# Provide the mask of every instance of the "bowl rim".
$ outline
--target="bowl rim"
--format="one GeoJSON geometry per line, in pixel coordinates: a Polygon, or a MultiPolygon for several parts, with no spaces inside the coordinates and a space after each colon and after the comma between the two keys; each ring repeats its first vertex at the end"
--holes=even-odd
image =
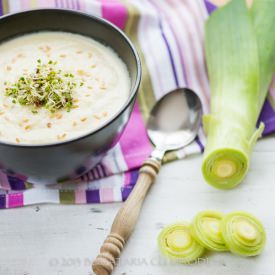
{"type": "Polygon", "coordinates": [[[9,147],[28,148],[36,148],[55,147],[64,145],[72,143],[86,138],[102,130],[115,121],[129,106],[133,101],[137,95],[141,80],[142,70],[140,58],[138,53],[135,47],[131,41],[125,33],[115,25],[111,22],[105,19],[98,16],[89,14],[81,11],[73,10],[62,8],[41,8],[37,9],[27,10],[19,12],[7,14],[0,17],[0,24],[4,20],[23,15],[28,15],[29,13],[44,12],[50,12],[65,13],[74,15],[78,15],[97,22],[111,29],[123,38],[128,45],[132,53],[135,60],[137,71],[136,78],[133,86],[130,90],[129,96],[127,100],[117,112],[99,127],[93,130],[79,136],[75,138],[69,139],[62,142],[57,142],[42,144],[19,144],[6,142],[0,140],[0,145],[4,145],[9,147]]]}

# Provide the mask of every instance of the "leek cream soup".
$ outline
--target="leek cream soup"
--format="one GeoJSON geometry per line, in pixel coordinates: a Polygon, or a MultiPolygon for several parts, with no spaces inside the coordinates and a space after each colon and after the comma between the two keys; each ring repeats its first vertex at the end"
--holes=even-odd
{"type": "Polygon", "coordinates": [[[61,32],[39,32],[12,39],[0,45],[0,140],[5,142],[21,144],[45,144],[63,141],[81,136],[99,127],[122,108],[129,96],[130,88],[130,78],[125,64],[112,49],[90,38],[76,34],[61,32]]]}

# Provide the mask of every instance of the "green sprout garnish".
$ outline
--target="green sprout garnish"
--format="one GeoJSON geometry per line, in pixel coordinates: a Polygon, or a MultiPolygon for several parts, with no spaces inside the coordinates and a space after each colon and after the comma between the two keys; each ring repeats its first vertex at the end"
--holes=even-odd
{"type": "Polygon", "coordinates": [[[38,113],[37,109],[43,107],[47,109],[51,112],[54,112],[61,109],[67,109],[69,112],[73,106],[73,92],[78,85],[77,84],[72,73],[65,73],[55,67],[57,63],[51,60],[44,64],[39,58],[34,72],[26,76],[22,76],[14,83],[9,85],[5,88],[6,96],[12,97],[12,103],[19,103],[19,104],[32,107],[32,113],[38,113]]]}

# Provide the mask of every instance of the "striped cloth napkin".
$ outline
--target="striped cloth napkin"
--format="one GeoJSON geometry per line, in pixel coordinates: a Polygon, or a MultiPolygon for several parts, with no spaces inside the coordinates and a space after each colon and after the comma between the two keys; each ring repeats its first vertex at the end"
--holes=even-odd
{"type": "MultiPolygon", "coordinates": [[[[122,201],[126,199],[133,188],[138,174],[138,169],[153,149],[146,135],[145,122],[150,109],[159,98],[169,91],[179,87],[188,87],[196,91],[202,100],[204,113],[209,111],[210,90],[205,67],[203,47],[204,22],[215,7],[205,0],[168,0],[164,1],[154,0],[6,0],[0,0],[0,15],[35,8],[61,8],[74,9],[102,17],[110,21],[125,31],[139,51],[143,68],[143,78],[138,99],[129,123],[118,145],[109,152],[100,164],[88,173],[71,183],[45,186],[31,184],[24,176],[10,176],[0,173],[0,208],[10,208],[42,203],[73,203],[78,204],[122,201]]],[[[260,118],[266,123],[265,135],[275,131],[275,78],[260,118]]],[[[165,161],[183,158],[188,155],[202,152],[205,139],[201,128],[197,138],[190,146],[166,156],[165,161]]]]}

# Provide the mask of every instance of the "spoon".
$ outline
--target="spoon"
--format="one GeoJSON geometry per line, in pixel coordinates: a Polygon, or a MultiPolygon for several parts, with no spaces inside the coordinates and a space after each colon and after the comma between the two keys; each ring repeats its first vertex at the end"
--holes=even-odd
{"type": "Polygon", "coordinates": [[[155,148],[151,155],[144,163],[139,172],[139,176],[136,184],[130,195],[117,214],[112,225],[110,234],[109,234],[101,247],[99,254],[93,263],[92,267],[94,272],[98,275],[108,275],[112,273],[116,261],[119,257],[126,242],[133,230],[137,222],[143,202],[154,180],[160,169],[162,160],[164,156],[165,152],[182,148],[191,143],[197,135],[201,121],[202,109],[201,103],[199,98],[193,91],[183,88],[179,88],[168,93],[157,102],[151,111],[147,126],[147,132],[149,137],[155,148]]]}

